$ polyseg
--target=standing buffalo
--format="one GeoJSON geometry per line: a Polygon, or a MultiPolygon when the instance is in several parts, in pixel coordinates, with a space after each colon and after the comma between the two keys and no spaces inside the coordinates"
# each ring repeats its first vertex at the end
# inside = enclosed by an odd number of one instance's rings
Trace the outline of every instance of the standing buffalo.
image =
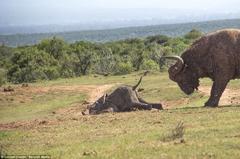
{"type": "Polygon", "coordinates": [[[199,85],[199,78],[208,77],[213,80],[213,84],[210,97],[205,104],[205,106],[213,107],[218,106],[219,101],[221,96],[225,89],[229,81],[232,79],[240,78],[240,30],[236,29],[226,29],[205,35],[193,43],[190,48],[185,51],[181,56],[168,56],[164,58],[172,58],[178,61],[172,66],[168,70],[170,79],[176,82],[184,93],[189,94],[193,93],[195,88],[196,90],[199,85]]]}

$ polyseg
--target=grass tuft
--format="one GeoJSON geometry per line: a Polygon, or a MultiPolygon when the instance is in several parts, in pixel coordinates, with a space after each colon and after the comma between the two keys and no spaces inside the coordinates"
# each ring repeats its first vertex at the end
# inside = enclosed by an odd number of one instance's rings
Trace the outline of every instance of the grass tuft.
{"type": "Polygon", "coordinates": [[[163,142],[168,142],[173,141],[179,139],[183,141],[184,132],[185,130],[184,123],[181,121],[177,123],[176,127],[171,130],[169,134],[165,135],[162,139],[163,142]]]}

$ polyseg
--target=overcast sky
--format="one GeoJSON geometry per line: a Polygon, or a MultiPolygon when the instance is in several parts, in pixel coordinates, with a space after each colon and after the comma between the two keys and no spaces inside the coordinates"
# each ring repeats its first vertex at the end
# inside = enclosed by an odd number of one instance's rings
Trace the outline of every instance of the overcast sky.
{"type": "Polygon", "coordinates": [[[188,9],[186,8],[195,9],[200,9],[204,8],[209,9],[238,9],[239,7],[240,1],[238,0],[2,0],[0,1],[1,5],[1,10],[4,9],[9,9],[13,7],[16,9],[19,9],[20,12],[23,9],[35,9],[39,10],[43,9],[64,9],[66,8],[71,9],[69,8],[73,9],[100,8],[177,8],[188,9]],[[45,7],[40,9],[39,7],[45,7]]]}
{"type": "Polygon", "coordinates": [[[10,24],[14,25],[45,24],[56,24],[76,22],[89,22],[98,20],[101,21],[108,20],[121,19],[125,19],[129,17],[132,19],[137,18],[141,18],[145,13],[145,9],[150,13],[152,8],[155,11],[150,14],[146,15],[150,18],[156,18],[160,13],[167,17],[170,9],[171,15],[172,16],[176,15],[177,16],[182,14],[182,11],[188,12],[188,10],[191,15],[193,11],[194,13],[199,15],[206,14],[223,13],[235,13],[239,12],[240,0],[0,0],[0,25],[5,25],[10,24]],[[123,12],[124,8],[126,10],[125,15],[123,12]],[[137,17],[140,13],[141,16],[137,17]],[[137,13],[134,11],[138,10],[137,13]]]}

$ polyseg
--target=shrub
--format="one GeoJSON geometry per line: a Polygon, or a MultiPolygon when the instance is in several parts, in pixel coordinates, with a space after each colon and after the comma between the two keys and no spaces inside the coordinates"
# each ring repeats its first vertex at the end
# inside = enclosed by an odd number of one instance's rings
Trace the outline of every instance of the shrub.
{"type": "Polygon", "coordinates": [[[55,79],[61,76],[60,75],[60,74],[57,68],[58,67],[51,66],[53,67],[46,67],[43,71],[47,78],[48,79],[50,80],[55,79]]]}
{"type": "Polygon", "coordinates": [[[10,81],[15,83],[28,82],[33,82],[37,80],[52,79],[58,78],[59,76],[58,67],[59,69],[58,62],[52,56],[47,53],[43,51],[39,51],[39,50],[33,47],[29,48],[26,48],[22,49],[15,53],[11,59],[11,62],[15,65],[12,65],[9,69],[7,73],[10,81]]]}
{"type": "Polygon", "coordinates": [[[156,42],[158,44],[162,44],[167,42],[170,38],[168,36],[162,35],[157,35],[155,36],[151,36],[147,37],[147,44],[148,42],[151,43],[156,42]]]}
{"type": "Polygon", "coordinates": [[[172,38],[172,39],[168,41],[165,45],[166,46],[170,48],[171,48],[172,52],[177,55],[180,55],[189,45],[187,44],[185,39],[183,38],[172,38]]]}
{"type": "Polygon", "coordinates": [[[115,74],[117,75],[121,75],[131,73],[133,69],[132,64],[129,62],[123,63],[125,62],[121,62],[116,65],[115,74]]]}
{"type": "Polygon", "coordinates": [[[143,65],[142,63],[141,69],[146,70],[158,70],[159,67],[157,63],[154,61],[150,59],[146,60],[144,60],[143,65]]]}
{"type": "Polygon", "coordinates": [[[6,82],[6,71],[4,69],[0,69],[0,86],[4,85],[6,82]]]}
{"type": "Polygon", "coordinates": [[[200,30],[193,29],[183,37],[185,37],[185,38],[190,40],[194,40],[202,36],[202,32],[198,31],[200,30]]]}
{"type": "Polygon", "coordinates": [[[58,59],[65,54],[65,50],[67,49],[67,45],[63,39],[55,37],[53,37],[49,39],[45,39],[40,42],[37,46],[38,49],[41,50],[42,50],[48,53],[54,57],[56,59],[58,59]]]}

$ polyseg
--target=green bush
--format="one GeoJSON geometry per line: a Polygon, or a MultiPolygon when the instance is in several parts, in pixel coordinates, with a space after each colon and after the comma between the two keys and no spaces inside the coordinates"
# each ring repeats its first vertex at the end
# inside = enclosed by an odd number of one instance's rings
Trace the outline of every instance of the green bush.
{"type": "Polygon", "coordinates": [[[189,46],[193,39],[200,36],[200,32],[196,30],[193,30],[184,37],[186,38],[177,37],[173,38],[161,35],[152,36],[145,38],[137,38],[101,43],[96,43],[84,41],[80,41],[69,44],[62,39],[54,37],[52,38],[43,40],[38,44],[31,46],[25,46],[14,48],[7,47],[3,45],[0,48],[0,68],[6,69],[8,81],[15,83],[28,82],[33,82],[39,80],[51,80],[60,77],[66,78],[85,75],[90,73],[109,74],[117,74],[119,75],[126,74],[143,69],[148,70],[165,70],[165,68],[168,64],[168,60],[160,60],[160,57],[168,55],[179,55],[189,46]]]}
{"type": "Polygon", "coordinates": [[[154,61],[150,59],[146,60],[144,60],[143,65],[142,64],[141,69],[146,70],[158,70],[159,69],[159,65],[154,61]]]}
{"type": "Polygon", "coordinates": [[[198,31],[200,30],[192,29],[191,31],[184,36],[184,38],[191,40],[193,40],[197,39],[202,36],[202,32],[198,31]]]}
{"type": "Polygon", "coordinates": [[[6,71],[4,69],[0,69],[0,86],[4,85],[6,82],[6,71]]]}
{"type": "Polygon", "coordinates": [[[62,66],[60,73],[59,77],[60,76],[64,78],[75,77],[75,73],[74,70],[73,70],[70,68],[63,68],[62,66]]]}
{"type": "Polygon", "coordinates": [[[53,37],[49,39],[45,39],[40,42],[37,46],[38,49],[41,50],[42,50],[48,53],[54,57],[55,59],[59,59],[60,58],[64,55],[68,48],[67,49],[67,45],[63,39],[55,37],[53,37]]]}
{"type": "Polygon", "coordinates": [[[50,79],[48,80],[56,79],[61,76],[60,75],[60,74],[57,67],[51,66],[52,67],[48,67],[44,68],[43,72],[46,76],[47,77],[43,79],[50,79]]]}
{"type": "Polygon", "coordinates": [[[156,42],[158,44],[163,44],[167,42],[170,38],[168,36],[162,35],[157,35],[155,36],[151,36],[147,37],[147,41],[145,42],[150,43],[156,42]]]}
{"type": "Polygon", "coordinates": [[[26,48],[18,50],[13,56],[11,60],[13,64],[9,69],[7,74],[10,81],[15,83],[28,82],[33,82],[37,80],[51,79],[55,79],[59,77],[58,67],[59,69],[58,61],[53,58],[52,56],[47,53],[43,51],[39,51],[38,49],[33,47],[28,47],[30,48],[26,48]]]}
{"type": "Polygon", "coordinates": [[[89,42],[79,41],[80,42],[75,42],[75,43],[71,45],[71,51],[73,55],[72,55],[74,58],[74,71],[77,76],[89,74],[87,73],[91,72],[91,70],[93,65],[96,61],[97,46],[94,44],[89,42]]]}
{"type": "Polygon", "coordinates": [[[116,65],[115,74],[118,75],[122,75],[127,74],[132,72],[133,68],[132,64],[129,62],[123,63],[125,62],[121,62],[116,65]]]}
{"type": "Polygon", "coordinates": [[[171,48],[172,52],[177,55],[183,54],[181,53],[189,46],[186,40],[187,39],[181,38],[172,38],[172,39],[168,41],[165,45],[166,47],[171,48]]]}
{"type": "Polygon", "coordinates": [[[67,55],[69,54],[64,54],[59,61],[60,61],[60,72],[59,76],[63,77],[64,78],[75,77],[74,67],[74,63],[75,59],[74,58],[71,54],[67,55]]]}

